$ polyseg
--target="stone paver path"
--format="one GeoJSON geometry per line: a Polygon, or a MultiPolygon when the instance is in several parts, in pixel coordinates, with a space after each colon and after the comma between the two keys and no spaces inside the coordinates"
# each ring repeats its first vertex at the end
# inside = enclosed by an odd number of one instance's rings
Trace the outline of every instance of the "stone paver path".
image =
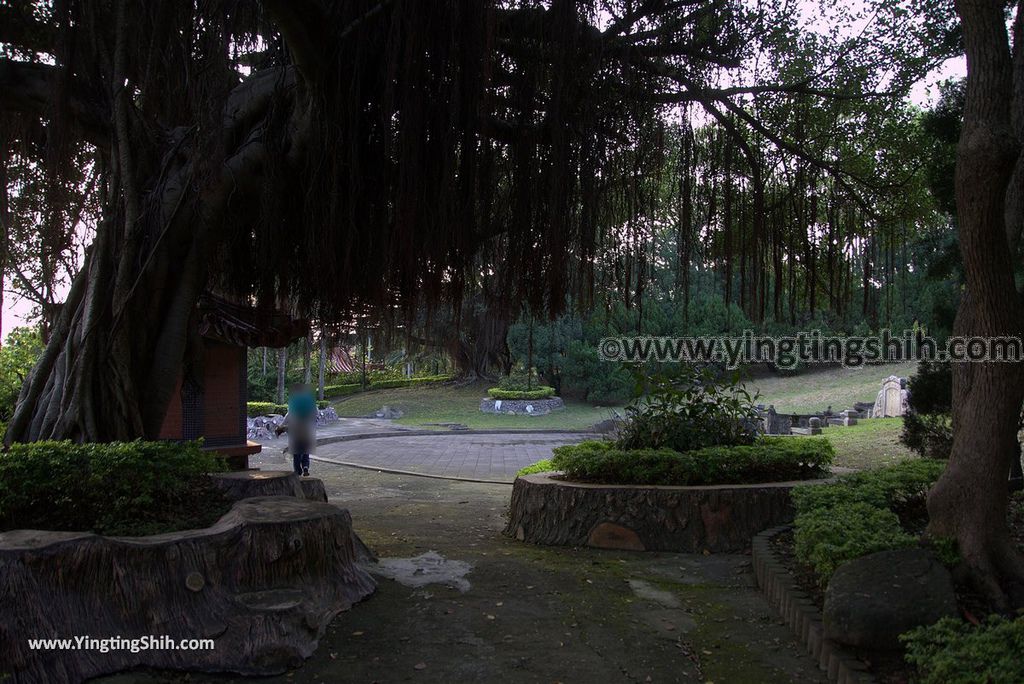
{"type": "MultiPolygon", "coordinates": [[[[456,432],[444,432],[435,434],[367,438],[319,445],[313,459],[325,463],[351,464],[387,471],[419,474],[437,477],[511,483],[520,468],[545,458],[550,458],[554,447],[581,441],[592,436],[578,433],[513,433],[491,434],[456,432]]],[[[268,445],[260,455],[252,459],[252,465],[266,469],[290,469],[290,458],[281,452],[285,442],[282,438],[279,445],[268,445]]],[[[315,475],[318,465],[315,461],[312,469],[315,475]]]]}

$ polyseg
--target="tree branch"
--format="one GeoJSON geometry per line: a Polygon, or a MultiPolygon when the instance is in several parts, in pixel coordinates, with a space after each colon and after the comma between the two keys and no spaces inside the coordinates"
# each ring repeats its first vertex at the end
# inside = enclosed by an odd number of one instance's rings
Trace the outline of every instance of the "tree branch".
{"type": "MultiPolygon", "coordinates": [[[[0,59],[0,110],[17,112],[45,118],[51,111],[53,104],[53,90],[50,85],[57,76],[58,67],[47,65],[0,59]]],[[[69,118],[81,131],[85,139],[97,147],[106,148],[110,141],[110,114],[106,107],[87,95],[87,91],[77,84],[73,83],[64,101],[69,109],[69,118]]]]}

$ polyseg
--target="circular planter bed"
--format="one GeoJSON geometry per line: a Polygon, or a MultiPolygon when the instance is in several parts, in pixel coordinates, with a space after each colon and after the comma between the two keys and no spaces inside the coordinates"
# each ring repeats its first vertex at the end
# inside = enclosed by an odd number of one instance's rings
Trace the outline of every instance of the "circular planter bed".
{"type": "Polygon", "coordinates": [[[480,411],[486,413],[516,415],[545,415],[551,412],[564,409],[564,404],[562,399],[558,397],[528,400],[520,399],[503,400],[488,398],[482,399],[480,405],[480,411]]]}
{"type": "Polygon", "coordinates": [[[796,485],[830,481],[825,479],[775,483],[702,486],[650,486],[579,483],[557,479],[557,473],[541,473],[519,477],[515,481],[505,533],[522,541],[548,545],[586,546],[609,549],[690,552],[738,552],[749,548],[754,534],[791,521],[794,513],[790,493],[796,485]]]}

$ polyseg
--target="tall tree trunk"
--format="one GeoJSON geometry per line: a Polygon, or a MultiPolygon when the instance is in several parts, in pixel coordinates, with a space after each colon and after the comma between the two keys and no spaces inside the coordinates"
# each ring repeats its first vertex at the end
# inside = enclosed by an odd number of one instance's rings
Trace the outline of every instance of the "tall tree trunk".
{"type": "MultiPolygon", "coordinates": [[[[1007,216],[1007,190],[1016,164],[1020,164],[1020,139],[1011,124],[1010,101],[1016,95],[1015,114],[1021,113],[1023,91],[1013,88],[1013,66],[1003,13],[1004,3],[997,0],[959,0],[956,7],[962,21],[968,68],[963,127],[958,147],[955,179],[958,227],[966,284],[955,324],[955,333],[986,336],[1022,335],[1024,314],[1014,280],[1007,228],[1019,224],[1020,217],[1007,216]]],[[[1002,606],[1024,605],[1024,559],[1010,540],[1007,523],[1008,479],[1011,458],[1018,453],[1018,424],[1024,392],[1024,369],[1020,363],[955,363],[953,412],[954,440],[949,465],[928,496],[929,533],[956,539],[964,562],[982,591],[1002,606]]],[[[1017,85],[1024,85],[1023,65],[1018,54],[1017,85]]],[[[1019,7],[1016,34],[1021,32],[1019,7]]],[[[1017,40],[1017,51],[1024,48],[1017,40]]]]}
{"type": "Polygon", "coordinates": [[[725,155],[723,165],[724,175],[723,221],[723,255],[725,268],[724,273],[724,287],[723,294],[727,310],[728,319],[728,307],[732,302],[732,235],[733,173],[732,160],[733,146],[732,142],[726,142],[725,155]]]}
{"type": "Polygon", "coordinates": [[[325,384],[327,360],[326,345],[326,330],[321,328],[319,343],[319,357],[318,380],[318,399],[322,401],[325,399],[325,384]]]}
{"type": "Polygon", "coordinates": [[[304,339],[303,372],[303,381],[307,386],[311,384],[312,380],[312,367],[311,363],[312,351],[312,331],[310,330],[307,334],[304,339]]]}
{"type": "Polygon", "coordinates": [[[281,347],[278,351],[276,401],[280,404],[285,403],[286,393],[287,352],[287,347],[281,347]]]}

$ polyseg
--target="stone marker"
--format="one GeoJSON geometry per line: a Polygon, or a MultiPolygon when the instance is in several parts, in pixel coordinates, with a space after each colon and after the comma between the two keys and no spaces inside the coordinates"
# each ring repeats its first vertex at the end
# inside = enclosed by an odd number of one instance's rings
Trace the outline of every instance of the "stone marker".
{"type": "Polygon", "coordinates": [[[803,435],[807,436],[812,435],[820,435],[822,427],[821,419],[815,416],[813,416],[807,419],[807,427],[798,427],[790,428],[793,434],[803,435]]]}
{"type": "Polygon", "coordinates": [[[900,417],[906,413],[909,393],[904,387],[905,381],[895,375],[891,375],[882,382],[882,387],[877,396],[870,416],[874,418],[887,417],[900,417]]]}

